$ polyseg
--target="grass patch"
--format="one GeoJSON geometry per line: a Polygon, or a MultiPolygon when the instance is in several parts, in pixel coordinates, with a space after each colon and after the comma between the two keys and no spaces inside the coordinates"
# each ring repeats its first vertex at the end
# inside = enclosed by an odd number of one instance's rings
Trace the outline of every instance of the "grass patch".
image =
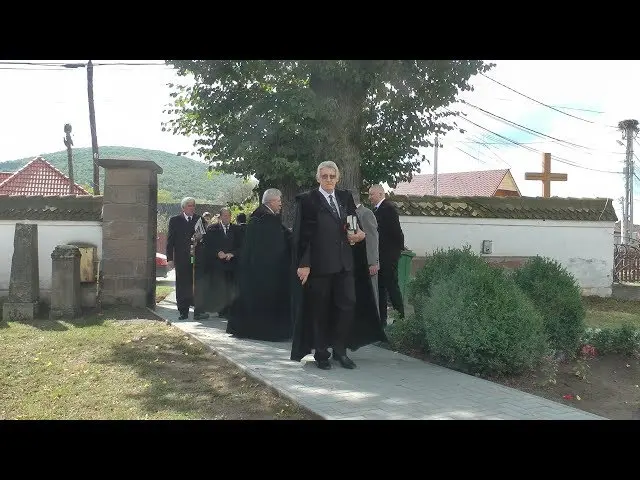
{"type": "Polygon", "coordinates": [[[156,288],[156,303],[159,303],[165,299],[174,289],[174,287],[165,285],[157,285],[156,288]]]}
{"type": "Polygon", "coordinates": [[[640,302],[629,301],[610,297],[606,298],[600,297],[584,297],[583,300],[587,309],[585,321],[588,327],[611,328],[619,327],[625,324],[640,328],[640,302]]]}
{"type": "Polygon", "coordinates": [[[240,370],[176,328],[148,317],[118,321],[114,315],[96,316],[76,322],[42,320],[31,324],[10,322],[0,329],[0,372],[0,419],[313,419],[317,417],[282,397],[268,387],[248,377],[240,370]]]}

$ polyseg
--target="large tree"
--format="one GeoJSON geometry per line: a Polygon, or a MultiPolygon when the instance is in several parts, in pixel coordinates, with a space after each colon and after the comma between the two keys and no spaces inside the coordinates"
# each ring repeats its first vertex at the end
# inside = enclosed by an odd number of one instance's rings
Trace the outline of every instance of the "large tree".
{"type": "Polygon", "coordinates": [[[181,76],[194,75],[192,85],[170,85],[175,106],[167,111],[175,116],[162,127],[178,134],[194,136],[196,152],[222,172],[256,176],[260,183],[260,190],[274,186],[283,191],[286,206],[296,193],[315,184],[315,167],[321,160],[334,160],[342,171],[341,187],[362,189],[370,184],[386,182],[393,187],[400,181],[409,180],[425,159],[419,152],[419,148],[432,146],[433,134],[447,132],[456,126],[446,118],[454,114],[446,107],[455,101],[460,91],[470,90],[469,80],[472,75],[489,70],[492,66],[480,61],[357,60],[339,61],[290,61],[260,60],[238,61],[168,61],[181,76]]]}

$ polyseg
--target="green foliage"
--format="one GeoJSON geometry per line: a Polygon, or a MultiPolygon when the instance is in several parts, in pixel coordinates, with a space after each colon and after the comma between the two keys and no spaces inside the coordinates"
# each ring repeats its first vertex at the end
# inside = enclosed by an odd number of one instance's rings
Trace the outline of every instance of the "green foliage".
{"type": "Polygon", "coordinates": [[[551,258],[534,257],[512,273],[513,278],[516,283],[527,295],[541,313],[544,319],[545,330],[549,339],[550,347],[563,352],[570,357],[575,356],[580,343],[580,338],[586,327],[585,321],[586,311],[583,302],[580,288],[574,277],[560,264],[551,258]]]}
{"type": "Polygon", "coordinates": [[[250,214],[259,206],[259,202],[256,196],[252,196],[244,202],[238,203],[229,204],[232,216],[232,220],[236,221],[235,220],[239,213],[243,213],[247,216],[247,220],[249,220],[250,214]]]}
{"type": "Polygon", "coordinates": [[[590,345],[596,348],[598,354],[607,354],[614,353],[626,355],[636,355],[640,354],[640,330],[629,324],[623,324],[622,326],[611,328],[587,328],[581,338],[581,344],[590,345]]]}
{"type": "Polygon", "coordinates": [[[158,193],[157,198],[158,203],[173,203],[179,201],[179,200],[174,197],[172,192],[162,189],[158,189],[158,193]]]}
{"type": "Polygon", "coordinates": [[[539,365],[547,349],[542,317],[528,298],[504,272],[483,262],[473,266],[467,265],[463,262],[446,276],[435,280],[431,287],[431,294],[422,307],[421,315],[425,324],[425,343],[431,354],[460,370],[473,374],[493,375],[516,374],[539,365]]]}
{"type": "Polygon", "coordinates": [[[157,232],[160,233],[164,233],[168,232],[168,227],[170,216],[167,214],[162,213],[158,213],[157,216],[157,232]]]}
{"type": "MultiPolygon", "coordinates": [[[[123,157],[128,158],[137,158],[153,161],[163,168],[163,174],[158,176],[159,190],[169,192],[174,200],[178,201],[186,196],[192,196],[198,199],[207,200],[199,203],[224,204],[229,201],[236,201],[244,195],[249,196],[255,185],[234,175],[209,172],[207,164],[185,157],[166,152],[138,148],[105,146],[100,148],[100,157],[105,158],[123,157]]],[[[90,185],[93,180],[93,160],[91,148],[73,148],[75,182],[81,185],[90,185]]],[[[68,175],[67,151],[60,151],[41,155],[43,158],[64,173],[68,175]]],[[[26,158],[0,163],[0,171],[16,171],[33,158],[26,158]]],[[[104,172],[101,168],[101,193],[104,192],[104,172]]]]}
{"type": "Polygon", "coordinates": [[[392,349],[398,351],[408,353],[416,353],[420,354],[425,352],[424,337],[425,339],[425,324],[418,315],[413,314],[407,316],[403,319],[395,321],[386,327],[386,332],[389,343],[392,349]]]}
{"type": "Polygon", "coordinates": [[[191,85],[170,85],[173,104],[166,112],[174,116],[162,128],[196,138],[193,145],[199,154],[222,172],[256,176],[260,182],[279,186],[286,197],[314,184],[314,168],[320,160],[334,159],[343,172],[343,188],[359,188],[364,183],[388,182],[392,186],[411,177],[424,159],[419,153],[419,148],[433,146],[430,138],[436,132],[444,133],[454,128],[446,119],[455,113],[445,108],[456,101],[460,91],[470,90],[469,78],[492,67],[481,61],[415,60],[322,60],[300,61],[258,60],[198,60],[166,62],[176,67],[179,75],[194,78],[191,85]]]}
{"type": "Polygon", "coordinates": [[[432,254],[426,258],[424,266],[416,273],[415,277],[407,284],[407,298],[409,303],[413,306],[417,316],[421,319],[422,306],[430,294],[433,283],[439,279],[448,277],[460,264],[464,264],[471,268],[481,263],[485,263],[483,259],[473,253],[470,246],[466,246],[461,249],[455,248],[451,248],[446,250],[440,249],[435,250],[432,254]]]}

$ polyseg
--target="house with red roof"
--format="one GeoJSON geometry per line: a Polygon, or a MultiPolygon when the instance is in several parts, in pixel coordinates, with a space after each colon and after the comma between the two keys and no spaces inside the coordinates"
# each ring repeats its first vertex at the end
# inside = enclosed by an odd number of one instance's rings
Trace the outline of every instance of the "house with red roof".
{"type": "MultiPolygon", "coordinates": [[[[438,173],[438,196],[446,196],[501,197],[521,197],[520,191],[509,169],[502,169],[498,170],[492,170],[450,173],[438,173]]],[[[431,174],[414,175],[410,182],[400,182],[393,191],[393,195],[414,196],[435,195],[435,175],[431,174]]]]}
{"type": "Polygon", "coordinates": [[[74,183],[72,191],[70,191],[71,180],[63,173],[41,157],[36,157],[16,172],[0,172],[0,195],[39,196],[70,195],[91,195],[87,191],[78,184],[74,183]]]}

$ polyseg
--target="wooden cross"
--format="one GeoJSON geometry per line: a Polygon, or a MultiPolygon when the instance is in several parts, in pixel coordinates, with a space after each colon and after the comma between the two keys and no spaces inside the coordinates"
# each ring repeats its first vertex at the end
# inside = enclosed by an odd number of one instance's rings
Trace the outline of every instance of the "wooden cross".
{"type": "Polygon", "coordinates": [[[539,173],[529,172],[525,173],[525,180],[537,180],[543,182],[543,198],[550,198],[550,189],[552,181],[567,181],[567,174],[559,173],[551,173],[551,153],[544,153],[543,168],[543,172],[539,173]]]}

